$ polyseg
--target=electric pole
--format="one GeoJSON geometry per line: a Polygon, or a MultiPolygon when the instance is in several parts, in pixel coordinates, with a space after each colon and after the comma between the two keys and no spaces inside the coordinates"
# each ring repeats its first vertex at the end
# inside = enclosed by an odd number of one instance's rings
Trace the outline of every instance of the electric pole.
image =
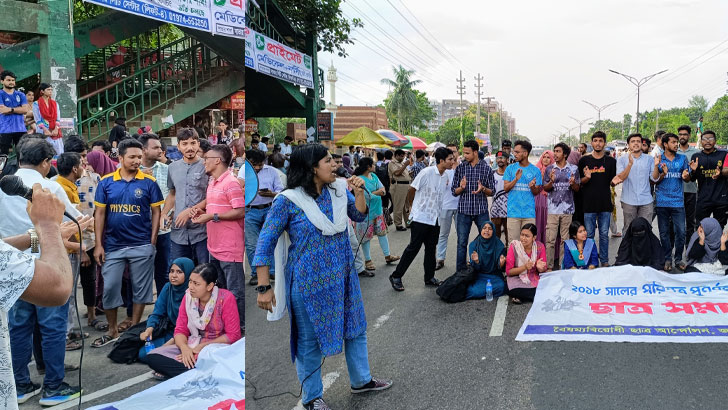
{"type": "Polygon", "coordinates": [[[477,91],[475,91],[477,108],[476,111],[476,121],[475,125],[476,133],[480,134],[480,118],[481,98],[483,94],[481,90],[483,77],[479,74],[474,78],[478,82],[474,85],[477,91]]]}
{"type": "MultiPolygon", "coordinates": [[[[490,101],[496,97],[482,97],[482,99],[487,100],[486,110],[487,120],[487,129],[486,133],[489,137],[489,139],[491,138],[491,134],[490,133],[491,129],[490,116],[490,101]]],[[[497,146],[498,147],[500,147],[500,140],[497,146]]],[[[491,140],[491,144],[492,146],[492,142],[491,140]]]]}
{"type": "Polygon", "coordinates": [[[656,119],[655,128],[655,132],[656,134],[659,128],[659,119],[660,109],[659,107],[656,111],[656,119]]]}
{"type": "Polygon", "coordinates": [[[457,92],[460,97],[460,115],[461,119],[460,128],[460,147],[462,147],[464,143],[464,115],[463,100],[463,96],[466,88],[464,84],[465,80],[462,75],[462,70],[460,70],[460,74],[458,79],[456,79],[457,83],[458,81],[457,92]]]}

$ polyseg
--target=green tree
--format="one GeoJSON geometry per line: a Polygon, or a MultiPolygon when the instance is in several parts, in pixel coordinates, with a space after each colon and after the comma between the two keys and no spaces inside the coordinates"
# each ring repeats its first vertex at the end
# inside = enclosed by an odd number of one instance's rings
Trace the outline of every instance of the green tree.
{"type": "MultiPolygon", "coordinates": [[[[416,100],[416,109],[411,115],[401,119],[403,124],[401,132],[408,134],[412,134],[416,135],[421,131],[427,129],[427,123],[435,118],[435,113],[430,105],[426,93],[413,88],[416,100]]],[[[388,113],[388,126],[392,129],[398,129],[400,119],[395,113],[392,103],[392,93],[384,100],[384,106],[388,113]]]]}
{"type": "Polygon", "coordinates": [[[345,45],[354,43],[350,36],[352,28],[363,27],[362,21],[356,17],[350,20],[344,17],[341,8],[342,0],[278,0],[278,3],[293,25],[304,32],[315,34],[322,50],[326,52],[335,52],[341,57],[346,57],[345,45]]]}
{"type": "Polygon", "coordinates": [[[707,131],[709,129],[713,131],[717,134],[717,139],[719,144],[726,144],[728,141],[728,95],[719,98],[711,108],[704,114],[704,127],[707,131]]]}
{"type": "Polygon", "coordinates": [[[464,134],[467,138],[468,135],[472,137],[475,131],[475,118],[472,116],[466,115],[462,124],[459,117],[449,119],[439,128],[436,134],[439,141],[445,144],[456,144],[460,147],[460,141],[461,123],[464,129],[464,134]]]}
{"type": "Polygon", "coordinates": [[[402,133],[406,133],[408,120],[416,117],[418,109],[418,98],[414,87],[422,81],[418,80],[411,79],[415,72],[414,70],[408,70],[400,65],[392,68],[394,79],[382,79],[381,83],[390,87],[392,92],[388,95],[389,105],[387,108],[387,114],[388,118],[394,117],[397,125],[396,130],[402,133]]]}
{"type": "Polygon", "coordinates": [[[274,143],[281,143],[287,134],[287,123],[306,123],[304,118],[272,118],[255,118],[258,122],[258,131],[261,136],[272,134],[272,136],[274,143]]]}
{"type": "Polygon", "coordinates": [[[704,115],[707,110],[708,110],[709,106],[709,101],[705,97],[698,95],[694,95],[689,99],[688,104],[689,108],[693,110],[697,113],[698,117],[704,115]]]}

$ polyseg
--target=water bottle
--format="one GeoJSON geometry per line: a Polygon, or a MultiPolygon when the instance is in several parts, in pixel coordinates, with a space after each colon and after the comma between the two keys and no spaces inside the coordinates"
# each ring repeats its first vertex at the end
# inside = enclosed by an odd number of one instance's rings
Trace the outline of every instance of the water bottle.
{"type": "Polygon", "coordinates": [[[486,300],[489,302],[493,301],[493,290],[492,285],[490,280],[488,280],[486,286],[486,300]]]}
{"type": "Polygon", "coordinates": [[[149,354],[155,347],[153,343],[151,341],[151,337],[147,337],[146,340],[145,347],[144,345],[146,354],[149,354]]]}

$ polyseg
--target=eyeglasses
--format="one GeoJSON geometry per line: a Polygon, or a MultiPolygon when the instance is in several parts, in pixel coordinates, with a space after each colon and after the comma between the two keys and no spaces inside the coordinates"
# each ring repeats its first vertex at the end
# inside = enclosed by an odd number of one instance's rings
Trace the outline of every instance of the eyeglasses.
{"type": "Polygon", "coordinates": [[[703,136],[702,138],[701,136],[701,140],[706,141],[716,141],[716,138],[711,136],[712,137],[707,137],[703,136]]]}

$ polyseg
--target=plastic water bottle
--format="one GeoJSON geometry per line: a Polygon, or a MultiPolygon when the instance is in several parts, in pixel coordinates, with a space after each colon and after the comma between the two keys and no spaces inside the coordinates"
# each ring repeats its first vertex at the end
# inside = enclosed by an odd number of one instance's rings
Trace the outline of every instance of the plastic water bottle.
{"type": "Polygon", "coordinates": [[[145,348],[146,354],[149,354],[155,347],[153,343],[151,341],[151,337],[147,337],[146,339],[145,348]]]}
{"type": "Polygon", "coordinates": [[[493,301],[493,290],[492,285],[490,280],[488,280],[486,286],[486,300],[489,302],[493,301]]]}

